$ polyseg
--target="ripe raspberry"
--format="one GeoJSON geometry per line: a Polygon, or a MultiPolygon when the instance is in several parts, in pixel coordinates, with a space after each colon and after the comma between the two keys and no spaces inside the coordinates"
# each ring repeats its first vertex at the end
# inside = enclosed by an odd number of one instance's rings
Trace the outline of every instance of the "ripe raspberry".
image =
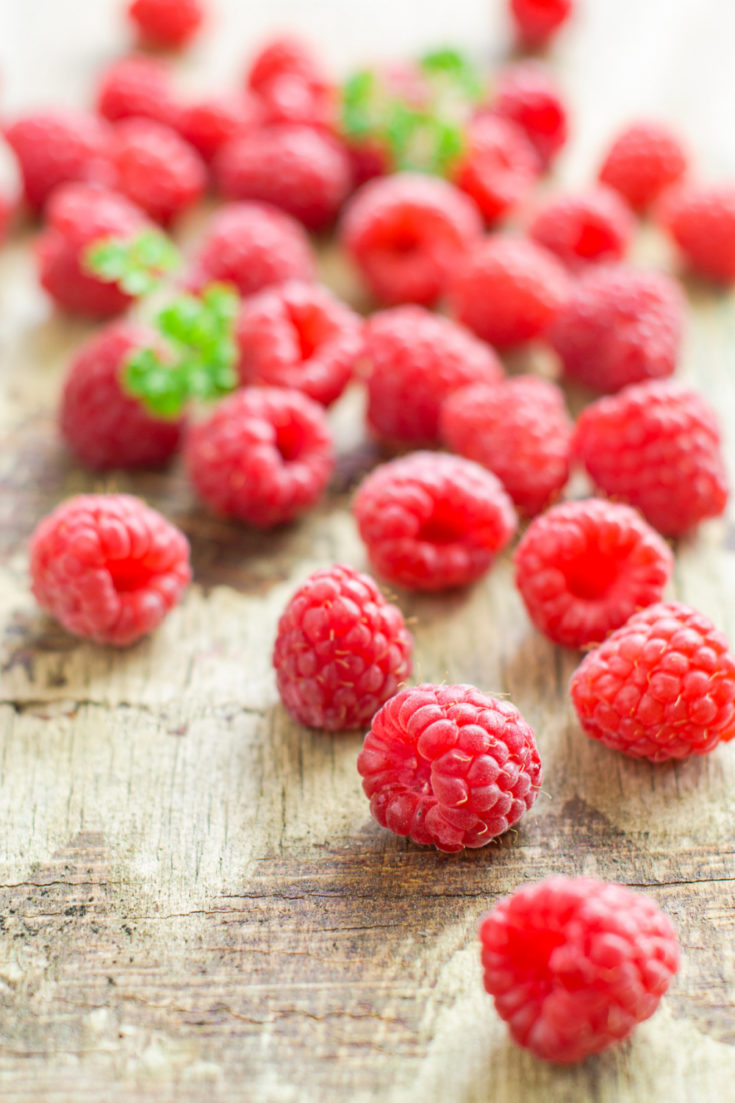
{"type": "Polygon", "coordinates": [[[12,200],[4,195],[0,195],[0,245],[4,240],[7,233],[8,227],[12,219],[17,204],[12,200]]]}
{"type": "Polygon", "coordinates": [[[500,220],[525,199],[535,183],[538,175],[538,158],[533,148],[520,128],[512,121],[489,114],[480,114],[470,124],[467,131],[467,148],[453,170],[453,182],[474,200],[487,223],[492,224],[500,220]]]}
{"type": "Polygon", "coordinates": [[[561,358],[565,375],[603,392],[614,392],[632,383],[671,375],[676,367],[682,337],[685,303],[678,284],[663,272],[638,270],[620,265],[590,273],[574,287],[571,297],[559,312],[548,333],[548,340],[561,358]]]}
{"type": "Polygon", "coordinates": [[[313,126],[327,126],[331,121],[334,111],[335,92],[322,67],[307,45],[297,38],[285,37],[275,39],[266,44],[255,57],[248,75],[248,87],[260,97],[266,119],[270,123],[301,123],[313,126]]]}
{"type": "Polygon", "coordinates": [[[727,639],[703,614],[679,602],[655,604],[632,617],[584,660],[572,676],[570,687],[572,700],[585,733],[607,746],[632,756],[657,762],[709,753],[720,743],[735,738],[735,658],[730,651],[727,639]]]}
{"type": "Polygon", "coordinates": [[[554,642],[564,646],[581,648],[598,643],[639,609],[660,600],[673,568],[673,555],[663,539],[647,525],[635,510],[625,505],[597,499],[561,503],[535,519],[524,534],[515,552],[516,583],[531,619],[539,630],[554,642]]]}
{"type": "Polygon", "coordinates": [[[177,125],[180,108],[173,89],[169,67],[164,63],[153,58],[133,55],[113,62],[102,76],[97,93],[97,112],[112,123],[131,118],[145,118],[171,126],[177,125]]]}
{"type": "Polygon", "coordinates": [[[250,199],[268,202],[284,210],[313,230],[322,230],[332,222],[349,191],[351,183],[349,162],[343,148],[333,137],[306,126],[283,125],[266,128],[231,142],[221,149],[215,160],[214,169],[219,190],[224,197],[232,199],[250,199]]]}
{"type": "Polygon", "coordinates": [[[497,76],[492,109],[499,115],[510,120],[520,127],[535,150],[543,168],[548,168],[566,143],[568,131],[567,111],[561,94],[550,72],[544,67],[532,61],[525,61],[507,66],[497,76]]]}
{"type": "Polygon", "coordinates": [[[303,282],[291,281],[281,286],[264,290],[243,303],[236,324],[235,336],[239,352],[238,372],[242,383],[296,389],[324,406],[329,406],[341,395],[351,378],[362,350],[362,319],[323,287],[303,282]]]}
{"type": "Polygon", "coordinates": [[[370,181],[358,191],[347,207],[341,227],[341,240],[374,297],[386,306],[411,301],[431,307],[444,292],[448,279],[468,247],[480,237],[482,226],[480,215],[474,203],[454,186],[439,178],[408,173],[400,173],[370,181]]]}
{"type": "Polygon", "coordinates": [[[36,527],[30,541],[30,570],[33,593],[42,608],[73,634],[101,643],[126,646],[155,629],[180,599],[190,580],[189,546],[185,536],[157,512],[136,497],[120,494],[76,495],[62,503],[36,527]]]}
{"type": "Polygon", "coordinates": [[[547,45],[558,32],[563,23],[567,21],[572,12],[572,0],[510,0],[510,11],[518,36],[523,44],[529,47],[538,47],[547,45]]]}
{"type": "Polygon", "coordinates": [[[687,155],[677,136],[666,126],[657,122],[642,121],[627,126],[616,138],[607,152],[599,172],[600,181],[617,191],[635,211],[642,212],[649,208],[668,186],[678,181],[687,171],[687,155]]]}
{"type": "Polygon", "coordinates": [[[215,95],[197,100],[182,109],[177,120],[177,131],[199,154],[206,163],[210,163],[221,148],[231,141],[251,133],[261,125],[262,112],[256,98],[241,93],[240,95],[215,95]]]}
{"type": "Polygon", "coordinates": [[[60,411],[60,428],[69,448],[85,466],[94,469],[154,467],[164,464],[178,448],[182,424],[180,420],[165,420],[151,416],[140,402],[125,392],[122,377],[127,359],[133,350],[143,347],[156,347],[156,338],[153,332],[127,322],[118,322],[99,330],[88,339],[71,362],[64,385],[60,411]]]}
{"type": "Polygon", "coordinates": [[[367,547],[369,557],[377,572],[390,581],[411,589],[438,590],[470,584],[486,572],[495,557],[512,538],[516,525],[516,515],[511,502],[497,479],[478,465],[459,457],[429,452],[417,452],[380,465],[362,483],[356,495],[353,508],[360,535],[367,547]]]}
{"type": "Polygon", "coordinates": [[[198,31],[204,19],[204,7],[200,0],[132,0],[128,8],[128,16],[136,27],[141,43],[148,46],[177,49],[188,44],[198,31]]]}
{"type": "Polygon", "coordinates": [[[694,272],[716,281],[730,283],[735,281],[735,187],[729,184],[713,185],[693,185],[682,184],[667,191],[660,202],[656,214],[663,227],[677,245],[684,260],[694,272]]]}
{"type": "Polygon", "coordinates": [[[568,276],[559,261],[539,245],[525,239],[494,235],[482,240],[472,247],[456,266],[456,271],[448,289],[450,308],[455,317],[479,336],[497,347],[506,348],[525,343],[543,335],[568,297],[571,287],[568,276]]]}
{"type": "Polygon", "coordinates": [[[628,253],[635,229],[634,217],[621,198],[610,188],[597,187],[576,195],[559,195],[548,199],[538,207],[528,229],[529,236],[554,254],[571,270],[582,269],[589,265],[620,260],[628,253]]]}
{"type": "Polygon", "coordinates": [[[503,899],[482,919],[479,930],[485,990],[493,996],[497,1013],[508,1023],[513,1040],[539,1058],[563,1064],[579,1061],[628,1037],[638,1023],[652,1016],[679,966],[679,949],[676,933],[670,921],[651,898],[622,885],[584,878],[558,876],[525,886],[503,899]]]}
{"type": "Polygon", "coordinates": [[[728,492],[718,421],[714,411],[697,393],[672,380],[646,382],[625,388],[620,394],[603,398],[589,405],[578,418],[573,450],[597,486],[609,496],[628,502],[641,511],[651,525],[667,536],[680,536],[706,518],[719,516],[725,510],[728,492]]]}
{"type": "Polygon", "coordinates": [[[559,494],[569,478],[572,432],[572,423],[567,413],[563,393],[555,384],[539,377],[520,375],[494,386],[482,384],[463,388],[450,395],[441,410],[441,427],[443,439],[450,449],[482,465],[498,477],[519,511],[531,516],[545,509],[559,494]]]}
{"type": "Polygon", "coordinates": [[[299,391],[254,387],[237,392],[218,404],[210,415],[191,429],[186,446],[186,460],[190,479],[199,496],[216,512],[262,528],[268,528],[291,520],[314,504],[325,489],[333,468],[333,448],[327,420],[322,408],[299,391]]]}
{"type": "Polygon", "coordinates": [[[484,845],[513,826],[534,803],[542,782],[542,772],[534,732],[511,702],[498,700],[469,685],[421,685],[403,690],[385,704],[374,718],[357,763],[374,820],[394,833],[450,853],[484,845]]]}
{"type": "Polygon", "coordinates": [[[306,726],[334,731],[366,727],[382,704],[396,693],[399,686],[411,673],[412,639],[399,608],[385,600],[372,578],[347,566],[335,565],[312,574],[291,599],[280,619],[273,657],[279,693],[286,709],[297,722],[306,726]]]}
{"type": "Polygon", "coordinates": [[[375,313],[365,325],[365,353],[367,361],[368,425],[377,437],[389,443],[428,446],[438,445],[440,436],[439,421],[442,403],[456,391],[472,383],[494,384],[503,378],[503,367],[493,351],[451,320],[429,312],[422,307],[408,305],[375,313]]]}
{"type": "Polygon", "coordinates": [[[205,166],[197,152],[171,128],[146,119],[130,119],[116,126],[114,156],[118,179],[117,188],[136,203],[153,218],[166,225],[196,203],[203,194],[207,179],[205,166]]]}
{"type": "Polygon", "coordinates": [[[207,227],[186,282],[191,289],[199,290],[212,281],[233,283],[243,298],[289,279],[312,280],[315,274],[315,262],[308,236],[300,223],[283,212],[266,204],[251,202],[226,204],[214,214],[207,227]]]}
{"type": "Polygon", "coordinates": [[[114,170],[110,161],[111,129],[105,122],[85,113],[59,110],[31,113],[17,119],[5,129],[5,136],[16,156],[22,180],[25,200],[33,210],[40,210],[54,189],[65,182],[88,181],[109,184],[114,181],[114,170]]]}

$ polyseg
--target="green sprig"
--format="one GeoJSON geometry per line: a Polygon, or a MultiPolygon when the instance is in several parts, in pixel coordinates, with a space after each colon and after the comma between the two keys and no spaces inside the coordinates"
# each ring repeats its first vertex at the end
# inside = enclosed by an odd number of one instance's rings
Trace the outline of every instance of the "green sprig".
{"type": "Polygon", "coordinates": [[[128,294],[138,297],[148,294],[157,287],[166,274],[175,269],[179,263],[179,253],[170,238],[161,231],[150,227],[131,239],[107,238],[94,242],[87,248],[84,258],[84,265],[87,271],[106,282],[115,282],[128,294]]]}

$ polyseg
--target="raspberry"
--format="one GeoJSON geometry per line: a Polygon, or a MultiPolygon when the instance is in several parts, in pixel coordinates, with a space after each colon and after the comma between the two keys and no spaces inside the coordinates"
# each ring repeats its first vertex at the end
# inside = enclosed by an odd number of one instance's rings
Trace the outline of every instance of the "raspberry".
{"type": "Polygon", "coordinates": [[[561,94],[552,76],[545,67],[531,61],[526,61],[507,66],[497,76],[492,107],[496,114],[513,122],[521,128],[538,155],[542,168],[548,168],[566,143],[568,131],[567,111],[561,94]]]}
{"type": "Polygon", "coordinates": [[[210,220],[196,255],[187,283],[193,290],[199,290],[208,283],[220,281],[233,284],[244,297],[289,279],[312,280],[315,274],[315,263],[309,239],[301,224],[283,212],[266,204],[244,202],[225,205],[210,220]]]}
{"type": "Polygon", "coordinates": [[[456,266],[456,271],[448,290],[451,313],[480,337],[498,347],[505,348],[525,343],[543,335],[568,297],[571,285],[564,269],[556,258],[535,243],[524,239],[495,235],[482,240],[472,247],[456,266]]]}
{"type": "Polygon", "coordinates": [[[285,76],[298,76],[308,80],[323,78],[322,67],[306,42],[295,36],[278,36],[265,43],[253,58],[247,77],[248,86],[254,91],[261,92],[276,79],[285,76]]]}
{"type": "Polygon", "coordinates": [[[165,420],[151,416],[140,402],[127,394],[122,383],[122,375],[126,361],[133,350],[143,347],[155,347],[156,341],[153,332],[126,322],[111,324],[94,334],[80,349],[70,365],[63,391],[60,412],[60,428],[69,448],[85,466],[94,469],[153,467],[164,464],[177,449],[181,433],[181,421],[165,420]]]}
{"type": "Polygon", "coordinates": [[[138,498],[121,494],[88,494],[69,498],[38,524],[30,540],[30,570],[33,593],[42,608],[61,623],[67,631],[95,642],[126,646],[155,629],[178,602],[190,580],[189,545],[183,533],[138,498]]]}
{"type": "Polygon", "coordinates": [[[116,61],[103,73],[97,92],[97,112],[112,123],[131,118],[145,118],[171,126],[176,126],[180,110],[172,86],[170,71],[166,64],[153,58],[133,55],[116,61]]]}
{"type": "Polygon", "coordinates": [[[486,572],[496,555],[510,540],[516,528],[516,516],[511,502],[497,479],[478,465],[459,457],[429,452],[417,452],[380,465],[362,483],[354,500],[354,512],[360,535],[367,547],[369,557],[377,572],[390,581],[407,588],[433,591],[470,584],[486,572]]]}
{"type": "Polygon", "coordinates": [[[290,521],[315,503],[325,489],[333,468],[333,448],[327,420],[322,408],[299,391],[254,387],[237,392],[218,404],[207,418],[193,427],[189,434],[186,447],[186,460],[190,479],[199,496],[216,512],[262,528],[267,528],[290,521]]]}
{"type": "Polygon", "coordinates": [[[684,260],[693,271],[707,278],[724,283],[735,282],[735,187],[729,184],[713,185],[693,185],[682,184],[667,191],[660,202],[656,214],[662,225],[676,244],[684,260]]]}
{"type": "Polygon", "coordinates": [[[470,124],[467,131],[467,147],[452,173],[454,183],[474,200],[487,223],[494,224],[524,200],[536,181],[538,173],[538,157],[522,130],[511,121],[489,114],[480,114],[470,124]]]}
{"type": "Polygon", "coordinates": [[[625,886],[591,879],[556,876],[525,886],[500,901],[481,921],[479,930],[485,990],[493,996],[498,1015],[508,1023],[513,1040],[539,1058],[563,1064],[579,1061],[628,1037],[638,1023],[652,1016],[679,966],[679,946],[673,925],[652,899],[625,886]]]}
{"type": "Polygon", "coordinates": [[[297,722],[306,726],[334,731],[366,727],[382,704],[392,696],[411,671],[412,639],[399,608],[385,600],[372,578],[350,567],[335,565],[312,574],[293,596],[280,619],[273,657],[279,693],[286,709],[297,722]]]}
{"type": "Polygon", "coordinates": [[[33,113],[21,117],[6,128],[5,137],[16,155],[22,180],[25,200],[33,210],[40,210],[54,189],[65,182],[90,181],[108,184],[114,182],[114,172],[109,158],[111,130],[105,122],[85,113],[56,110],[33,113]]]}
{"type": "Polygon", "coordinates": [[[718,516],[725,510],[728,494],[727,479],[721,449],[719,425],[715,413],[697,393],[672,380],[646,382],[625,388],[620,394],[603,398],[587,407],[578,419],[573,450],[596,485],[606,494],[630,503],[642,512],[650,524],[666,535],[678,537],[705,519],[718,516]]]}
{"type": "Polygon", "coordinates": [[[510,0],[510,11],[518,36],[523,44],[530,47],[546,46],[572,14],[572,0],[510,0]]]}
{"type": "Polygon", "coordinates": [[[171,128],[147,119],[130,119],[116,126],[114,155],[118,178],[118,189],[136,203],[153,218],[166,225],[193,205],[202,197],[206,184],[206,169],[197,152],[171,128]]]}
{"type": "Polygon", "coordinates": [[[629,250],[635,228],[634,217],[621,198],[610,188],[597,187],[576,195],[559,195],[547,200],[539,206],[528,228],[529,236],[554,254],[571,270],[581,269],[588,265],[621,260],[629,250]]]}
{"type": "Polygon", "coordinates": [[[221,148],[234,139],[247,135],[257,129],[261,122],[262,113],[259,104],[253,96],[241,95],[215,95],[195,101],[182,109],[177,120],[177,131],[198,153],[205,162],[210,163],[221,148]]]}
{"type": "Polygon", "coordinates": [[[687,155],[677,136],[666,126],[658,122],[640,121],[625,128],[615,139],[605,157],[599,172],[600,181],[617,191],[635,211],[644,212],[663,192],[668,186],[678,181],[687,171],[687,155]]]}
{"type": "Polygon", "coordinates": [[[264,46],[253,61],[248,77],[248,85],[260,98],[267,123],[301,123],[313,126],[327,126],[331,122],[334,106],[335,92],[321,66],[306,44],[295,38],[276,38],[264,46]]]}
{"type": "Polygon", "coordinates": [[[329,406],[341,395],[351,378],[362,349],[362,320],[325,288],[307,283],[292,281],[278,287],[268,289],[251,298],[242,305],[236,324],[236,339],[239,352],[238,372],[243,385],[255,384],[296,389],[324,406],[329,406]]]}
{"type": "Polygon", "coordinates": [[[533,730],[510,702],[496,699],[469,685],[422,685],[402,690],[382,707],[373,720],[357,763],[374,820],[394,833],[450,853],[484,845],[513,826],[534,803],[542,782],[542,770],[533,730]]]}
{"type": "Polygon", "coordinates": [[[685,304],[678,284],[662,272],[638,270],[620,265],[589,274],[575,286],[570,298],[558,314],[548,334],[549,341],[560,357],[566,376],[603,392],[617,391],[629,384],[671,375],[676,367],[681,342],[685,304]]]}
{"type": "Polygon", "coordinates": [[[14,201],[4,195],[0,194],[0,245],[4,240],[8,231],[8,227],[13,217],[16,205],[14,201]]]}
{"type": "Polygon", "coordinates": [[[187,45],[198,31],[204,19],[204,7],[200,0],[132,0],[128,8],[128,17],[135,25],[142,43],[149,46],[175,49],[187,45]]]}
{"type": "Polygon", "coordinates": [[[559,495],[569,476],[572,433],[572,423],[568,416],[562,392],[555,384],[538,377],[521,375],[494,386],[479,384],[458,390],[448,398],[441,411],[442,438],[452,450],[482,465],[498,477],[517,508],[526,515],[537,514],[559,495]]]}
{"type": "Polygon", "coordinates": [[[84,258],[88,245],[108,237],[130,238],[147,224],[144,213],[125,197],[114,192],[83,184],[67,184],[57,189],[47,207],[48,228],[37,239],[37,257],[41,284],[57,305],[70,313],[99,318],[109,317],[125,309],[133,301],[117,284],[103,281],[87,273],[84,258]]]}
{"type": "Polygon", "coordinates": [[[637,610],[660,600],[673,568],[673,555],[662,538],[647,525],[635,510],[626,505],[597,499],[561,503],[535,519],[522,537],[515,554],[516,583],[531,619],[539,630],[554,642],[564,646],[581,648],[598,643],[627,620],[637,610]]]}
{"type": "Polygon", "coordinates": [[[735,736],[735,658],[730,651],[727,639],[703,614],[679,602],[655,604],[632,617],[596,650],[587,655],[572,677],[570,687],[572,700],[585,733],[607,746],[631,756],[656,762],[705,754],[735,736]]]}
{"type": "Polygon", "coordinates": [[[439,420],[442,403],[457,390],[472,383],[495,383],[504,377],[502,365],[492,350],[449,319],[430,313],[422,307],[409,305],[390,309],[373,315],[365,326],[365,352],[367,361],[368,423],[374,435],[389,443],[428,446],[439,444],[439,420]]]}
{"type": "Polygon", "coordinates": [[[428,306],[433,305],[444,291],[449,278],[468,246],[479,238],[483,226],[475,203],[451,184],[439,178],[408,173],[400,173],[370,181],[361,187],[346,209],[341,229],[342,242],[375,298],[386,305],[415,302],[428,306]]]}

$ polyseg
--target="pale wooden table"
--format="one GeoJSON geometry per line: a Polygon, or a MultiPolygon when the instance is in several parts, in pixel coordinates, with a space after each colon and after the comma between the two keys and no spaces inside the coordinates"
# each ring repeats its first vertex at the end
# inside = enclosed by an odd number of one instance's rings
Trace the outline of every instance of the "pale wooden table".
{"type": "MultiPolygon", "coordinates": [[[[690,1103],[734,1098],[735,1054],[733,922],[735,750],[725,747],[704,760],[659,768],[623,759],[580,736],[564,691],[575,661],[532,632],[511,584],[507,558],[468,595],[401,599],[416,625],[418,677],[469,681],[510,695],[536,728],[546,771],[544,793],[518,830],[487,849],[449,858],[399,841],[371,823],[354,766],[360,739],[305,732],[289,722],[278,704],[268,660],[277,614],[296,584],[313,568],[337,560],[365,564],[347,507],[353,481],[373,458],[349,402],[336,416],[342,451],[339,476],[326,506],[302,524],[267,538],[211,520],[195,506],[178,473],[115,480],[114,486],[139,492],[185,528],[192,540],[197,584],[155,638],[121,655],[76,642],[39,616],[26,586],[26,539],[37,519],[68,493],[105,486],[70,463],[55,434],[54,411],[64,362],[88,329],[54,315],[34,284],[28,230],[0,252],[0,352],[3,376],[0,464],[0,787],[0,1098],[16,1101],[360,1101],[690,1103]],[[570,1070],[544,1066],[512,1046],[481,987],[475,931],[477,918],[501,893],[553,871],[595,874],[646,888],[678,923],[684,951],[682,971],[659,1013],[624,1047],[570,1070]]],[[[690,135],[704,172],[735,175],[733,48],[735,4],[719,0],[579,0],[585,11],[551,57],[576,107],[576,139],[560,170],[566,181],[584,181],[615,124],[643,111],[667,116],[690,135]]],[[[181,66],[190,84],[234,80],[248,49],[270,29],[291,25],[311,35],[341,70],[361,58],[403,54],[450,39],[492,59],[507,46],[499,5],[488,0],[301,0],[255,5],[219,0],[220,22],[181,66]]],[[[0,0],[0,66],[5,110],[46,102],[85,103],[97,69],[121,47],[113,0],[0,0]]],[[[735,471],[735,314],[728,298],[692,285],[692,316],[683,371],[723,412],[731,470],[735,471]]],[[[735,638],[735,528],[713,523],[679,549],[674,593],[707,612],[735,638]]],[[[661,242],[643,241],[642,255],[664,257],[661,242]]]]}

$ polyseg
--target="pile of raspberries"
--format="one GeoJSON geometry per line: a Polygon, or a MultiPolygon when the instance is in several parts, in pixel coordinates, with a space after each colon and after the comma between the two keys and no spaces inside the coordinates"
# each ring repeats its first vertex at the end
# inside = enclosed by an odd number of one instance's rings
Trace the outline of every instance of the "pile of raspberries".
{"type": "MultiPolygon", "coordinates": [[[[73,356],[60,398],[59,431],[79,463],[94,472],[163,466],[180,450],[194,492],[214,513],[263,530],[293,522],[327,493],[335,457],[327,410],[349,388],[363,388],[368,431],[386,454],[354,496],[353,517],[375,575],[398,590],[440,591],[475,584],[514,541],[515,582],[534,627],[557,646],[585,651],[569,691],[582,733],[611,749],[656,763],[708,753],[735,736],[735,659],[724,636],[699,612],[669,598],[676,540],[725,510],[728,493],[718,418],[706,400],[678,380],[687,299],[674,277],[627,261],[639,219],[651,219],[676,247],[677,262],[708,281],[735,283],[735,183],[701,183],[678,136],[656,120],[635,121],[615,137],[586,189],[532,194],[568,140],[569,113],[553,76],[538,60],[512,61],[498,72],[465,121],[461,146],[437,174],[405,169],[374,136],[362,142],[340,125],[340,90],[312,51],[296,39],[278,38],[254,56],[239,89],[184,101],[168,62],[142,52],[117,60],[100,77],[92,111],[48,108],[9,121],[3,133],[17,160],[25,205],[44,222],[35,247],[39,282],[61,312],[108,320],[73,356]],[[195,296],[213,282],[228,283],[240,297],[233,325],[237,387],[212,406],[164,418],[125,387],[129,355],[159,340],[147,323],[130,317],[131,289],[97,275],[84,260],[90,244],[175,224],[209,190],[223,200],[198,242],[181,282],[195,296]],[[313,236],[333,231],[373,308],[366,318],[318,282],[313,236]],[[543,345],[555,372],[509,371],[504,355],[543,345]],[[572,385],[583,413],[573,422],[559,381],[572,385]]],[[[413,639],[402,614],[367,573],[339,563],[316,571],[292,595],[279,621],[273,659],[280,699],[295,723],[332,732],[368,730],[356,764],[375,821],[390,831],[449,853],[486,845],[518,822],[539,796],[543,773],[534,732],[513,704],[470,685],[411,684],[413,639]]],[[[522,888],[489,911],[480,924],[484,983],[516,1042],[551,1062],[575,1062],[624,1038],[653,1012],[679,966],[674,928],[652,900],[621,885],[557,876],[522,888]]],[[[133,495],[89,493],[65,501],[38,524],[30,543],[30,575],[38,604],[71,632],[102,645],[129,645],[156,628],[182,597],[191,577],[188,540],[174,525],[133,495]]],[[[201,0],[133,0],[128,13],[143,46],[181,48],[206,21],[201,0]]],[[[544,47],[570,15],[573,0],[510,0],[508,9],[522,46],[544,47]]],[[[423,73],[408,63],[385,78],[421,101],[423,73]]]]}

